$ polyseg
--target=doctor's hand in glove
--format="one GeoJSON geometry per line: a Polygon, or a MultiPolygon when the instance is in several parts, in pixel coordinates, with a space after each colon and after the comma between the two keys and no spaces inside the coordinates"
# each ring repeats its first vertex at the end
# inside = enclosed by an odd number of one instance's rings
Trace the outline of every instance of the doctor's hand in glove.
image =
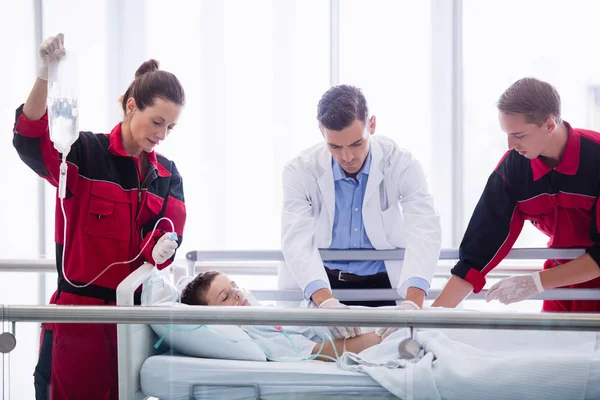
{"type": "Polygon", "coordinates": [[[58,61],[65,56],[64,39],[64,35],[60,32],[58,35],[49,37],[40,45],[39,52],[41,63],[38,73],[39,79],[48,80],[48,72],[50,63],[58,61]]]}
{"type": "Polygon", "coordinates": [[[491,287],[486,296],[486,301],[498,300],[504,304],[510,304],[528,299],[544,291],[544,288],[541,282],[540,271],[533,274],[521,276],[515,276],[501,280],[491,287]]]}
{"type": "MultiPolygon", "coordinates": [[[[421,307],[413,301],[407,300],[398,305],[394,310],[407,311],[412,311],[421,310],[421,307]]],[[[376,329],[375,333],[380,336],[382,340],[386,339],[389,335],[397,331],[400,327],[384,327],[376,329]]]]}
{"type": "MultiPolygon", "coordinates": [[[[329,327],[330,330],[335,339],[344,338],[348,338],[357,336],[361,334],[361,329],[358,327],[329,327]]],[[[341,303],[337,299],[332,297],[323,301],[318,307],[321,309],[350,309],[350,307],[341,303]]]]}
{"type": "Polygon", "coordinates": [[[176,239],[172,241],[171,237],[172,233],[164,233],[158,240],[152,251],[152,257],[156,264],[163,264],[173,256],[178,246],[176,239]]]}

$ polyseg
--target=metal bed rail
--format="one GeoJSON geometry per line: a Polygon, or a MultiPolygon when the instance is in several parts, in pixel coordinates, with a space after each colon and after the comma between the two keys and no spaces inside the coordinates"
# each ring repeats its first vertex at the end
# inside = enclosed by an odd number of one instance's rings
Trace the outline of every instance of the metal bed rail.
{"type": "MultiPolygon", "coordinates": [[[[186,258],[190,275],[194,275],[198,271],[204,271],[217,268],[223,272],[231,274],[241,274],[250,273],[260,275],[277,275],[277,264],[284,261],[283,253],[278,250],[249,250],[203,251],[198,250],[186,253],[186,258]],[[271,265],[215,265],[210,262],[221,262],[270,261],[271,265]]],[[[319,249],[321,257],[324,261],[372,260],[404,260],[405,249],[379,250],[337,250],[319,249]]],[[[510,251],[504,260],[574,259],[586,253],[584,249],[516,248],[510,251]]],[[[594,289],[551,289],[531,298],[535,300],[600,300],[600,290],[594,289]]],[[[343,300],[402,300],[394,289],[383,289],[373,290],[366,289],[362,290],[334,290],[336,298],[343,300]]],[[[301,290],[253,290],[254,295],[260,300],[301,301],[303,297],[301,290]]],[[[531,273],[540,270],[540,266],[510,266],[502,265],[497,267],[487,275],[491,278],[503,278],[514,275],[531,273]]],[[[459,259],[459,249],[441,249],[439,260],[448,262],[459,259]]],[[[434,278],[446,278],[450,276],[451,265],[438,265],[434,274],[434,278]]],[[[480,300],[485,299],[486,291],[484,290],[477,294],[471,293],[467,300],[480,300]]],[[[435,299],[442,290],[432,288],[427,295],[426,299],[435,299]]]]}
{"type": "Polygon", "coordinates": [[[0,262],[0,272],[21,272],[44,273],[48,273],[57,272],[56,265],[56,261],[52,259],[2,259],[0,262]]]}
{"type": "MultiPolygon", "coordinates": [[[[199,251],[191,251],[186,254],[186,259],[191,266],[198,261],[234,261],[247,260],[274,261],[284,261],[283,253],[279,250],[237,250],[215,251],[199,251]]],[[[396,260],[404,260],[405,249],[377,250],[338,250],[320,249],[321,258],[326,261],[343,261],[396,260]]],[[[585,254],[585,249],[561,249],[539,248],[520,248],[511,250],[505,259],[518,259],[522,260],[529,259],[573,259],[585,254]]],[[[459,257],[459,249],[450,248],[452,249],[441,249],[439,260],[457,260],[459,257]]]]}
{"type": "MultiPolygon", "coordinates": [[[[331,292],[339,301],[385,301],[390,300],[399,301],[405,299],[398,294],[395,289],[335,289],[331,292]]],[[[549,289],[529,299],[530,300],[600,300],[600,289],[549,289]]],[[[292,301],[299,302],[304,299],[302,290],[252,290],[252,294],[259,300],[264,301],[292,301]]],[[[477,294],[471,293],[465,300],[485,300],[487,292],[487,290],[483,290],[477,294]]],[[[426,300],[433,300],[439,296],[441,289],[430,289],[426,296],[426,300]]]]}
{"type": "MultiPolygon", "coordinates": [[[[197,262],[216,261],[284,261],[282,252],[278,250],[228,250],[226,251],[191,251],[186,254],[185,259],[189,267],[194,267],[197,262]]],[[[381,250],[331,250],[321,249],[320,253],[323,260],[329,261],[352,260],[356,261],[367,260],[403,260],[405,249],[381,250]]],[[[537,248],[522,248],[511,250],[505,259],[510,260],[573,259],[585,254],[585,249],[559,249],[537,248]]],[[[56,272],[55,259],[2,259],[0,263],[0,272],[56,272]]],[[[458,260],[459,249],[441,249],[439,260],[458,260]]],[[[258,274],[271,274],[277,270],[274,266],[260,267],[251,266],[247,271],[254,271],[258,274]]],[[[518,269],[497,267],[494,271],[518,271],[518,269]]],[[[529,267],[523,271],[530,272],[529,267]]]]}
{"type": "MultiPolygon", "coordinates": [[[[189,275],[193,275],[196,268],[211,268],[201,263],[214,262],[253,261],[262,261],[281,262],[285,261],[282,252],[278,250],[237,250],[207,251],[198,250],[187,252],[186,257],[189,275]]],[[[339,261],[404,260],[405,249],[377,250],[339,250],[319,249],[323,261],[339,261]]],[[[505,260],[532,260],[555,259],[573,259],[585,254],[585,249],[560,249],[538,248],[518,248],[510,251],[505,260]]],[[[490,276],[505,277],[515,274],[536,272],[540,267],[513,267],[499,266],[489,273],[490,276]]],[[[269,265],[267,266],[247,266],[248,270],[254,268],[255,273],[261,275],[277,275],[277,265],[269,265]]],[[[459,249],[441,249],[439,260],[448,262],[459,259],[459,249]]],[[[435,272],[435,277],[449,277],[451,265],[438,265],[435,272]]],[[[218,266],[225,272],[232,274],[247,270],[242,266],[218,266]]]]}
{"type": "Polygon", "coordinates": [[[420,311],[405,311],[373,309],[329,310],[300,308],[294,309],[263,307],[151,307],[119,306],[110,307],[96,306],[26,306],[0,305],[1,321],[18,322],[89,323],[145,324],[184,324],[273,325],[277,324],[309,326],[352,326],[375,327],[387,326],[429,328],[500,329],[580,331],[600,331],[600,314],[566,313],[526,313],[482,312],[428,309],[420,311]]]}
{"type": "MultiPolygon", "coordinates": [[[[279,262],[284,260],[280,250],[234,251],[194,251],[186,253],[190,275],[194,275],[198,271],[203,271],[217,268],[221,271],[230,274],[276,276],[279,262]],[[241,265],[234,262],[267,261],[269,265],[241,265]],[[219,265],[210,264],[219,261],[219,265]]],[[[394,250],[320,250],[323,260],[366,260],[379,259],[386,260],[403,259],[404,249],[394,250]]],[[[522,249],[513,249],[505,259],[512,260],[569,259],[578,257],[584,253],[584,249],[566,249],[524,248],[522,249]]],[[[342,301],[355,300],[402,300],[394,289],[362,289],[360,290],[333,290],[336,297],[342,301]]],[[[0,272],[55,272],[55,261],[48,259],[36,260],[0,260],[0,272]]],[[[600,289],[553,289],[544,292],[532,298],[534,300],[600,300],[600,289]]],[[[300,301],[304,298],[301,290],[253,290],[254,295],[260,300],[291,301],[300,301]]],[[[508,266],[500,265],[487,275],[491,278],[502,278],[518,274],[532,273],[540,269],[539,266],[529,265],[508,266]]],[[[439,259],[447,262],[458,258],[458,249],[442,249],[439,259]]],[[[435,278],[448,278],[452,266],[447,263],[436,268],[435,278]]],[[[484,290],[477,294],[471,293],[467,300],[484,300],[486,291],[484,290]]],[[[432,288],[426,298],[435,299],[440,293],[440,289],[432,288]]],[[[183,268],[175,263],[172,268],[183,268]]]]}
{"type": "MultiPolygon", "coordinates": [[[[216,269],[224,273],[231,275],[277,276],[278,272],[278,262],[271,261],[267,261],[262,264],[258,264],[255,262],[233,261],[200,261],[196,262],[190,275],[194,275],[198,273],[216,269]]],[[[488,277],[499,278],[503,278],[515,275],[533,273],[541,270],[540,265],[527,265],[523,264],[513,265],[505,265],[501,264],[487,274],[488,277]]],[[[438,264],[434,274],[434,278],[450,278],[452,266],[446,264],[438,264]]]]}
{"type": "MultiPolygon", "coordinates": [[[[194,263],[194,272],[200,272],[216,268],[211,262],[219,262],[218,267],[220,271],[233,275],[247,275],[270,276],[276,276],[278,271],[277,262],[266,260],[266,263],[252,265],[246,262],[247,260],[242,258],[230,260],[222,259],[211,259],[210,257],[206,260],[200,260],[194,263]]],[[[0,259],[0,272],[25,273],[56,273],[56,267],[55,260],[49,259],[0,259]]],[[[504,265],[500,265],[490,272],[487,276],[501,277],[510,276],[516,274],[532,273],[540,269],[539,266],[529,265],[508,266],[504,265]]],[[[451,265],[438,265],[435,274],[435,278],[446,278],[450,276],[451,265]]],[[[174,265],[183,264],[184,259],[176,259],[174,265]]]]}

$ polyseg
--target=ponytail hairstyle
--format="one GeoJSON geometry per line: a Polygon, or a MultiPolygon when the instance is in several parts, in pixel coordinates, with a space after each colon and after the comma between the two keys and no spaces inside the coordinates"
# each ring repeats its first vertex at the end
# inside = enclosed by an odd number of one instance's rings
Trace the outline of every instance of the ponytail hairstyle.
{"type": "Polygon", "coordinates": [[[159,62],[153,59],[150,59],[142,64],[135,73],[135,78],[126,91],[120,100],[124,114],[126,111],[126,104],[129,98],[134,98],[136,103],[136,107],[141,111],[153,105],[156,98],[160,98],[167,101],[170,101],[180,106],[185,105],[185,94],[182,85],[174,74],[159,69],[159,62]]]}

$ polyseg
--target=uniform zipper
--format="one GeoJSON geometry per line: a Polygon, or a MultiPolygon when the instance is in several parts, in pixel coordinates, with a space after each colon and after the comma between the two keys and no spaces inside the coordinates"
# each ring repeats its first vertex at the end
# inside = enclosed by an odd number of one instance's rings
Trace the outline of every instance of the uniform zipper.
{"type": "Polygon", "coordinates": [[[152,168],[148,170],[143,182],[141,184],[139,178],[139,172],[137,176],[138,182],[138,208],[136,217],[135,221],[137,227],[137,224],[141,210],[142,192],[142,190],[148,179],[152,173],[156,168],[153,165],[152,168]]]}
{"type": "Polygon", "coordinates": [[[138,205],[137,214],[139,215],[141,199],[142,189],[142,185],[140,181],[140,171],[138,166],[136,162],[136,174],[138,185],[138,205]]]}

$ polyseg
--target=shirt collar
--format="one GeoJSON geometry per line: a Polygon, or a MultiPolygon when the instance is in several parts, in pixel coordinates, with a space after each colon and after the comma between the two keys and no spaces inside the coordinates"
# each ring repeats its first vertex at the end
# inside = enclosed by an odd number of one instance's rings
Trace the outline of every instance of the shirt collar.
{"type": "MultiPolygon", "coordinates": [[[[114,127],[109,135],[109,151],[113,154],[118,156],[134,158],[137,162],[139,159],[139,157],[132,156],[127,153],[124,148],[122,140],[121,122],[114,127]]],[[[157,159],[156,152],[152,151],[153,152],[146,152],[148,162],[156,168],[159,176],[162,177],[168,177],[171,175],[169,171],[159,163],[157,159]]]]}
{"type": "MultiPolygon", "coordinates": [[[[578,131],[574,129],[565,121],[564,122],[567,128],[567,132],[568,136],[567,141],[560,163],[556,166],[555,170],[560,173],[566,175],[575,175],[577,172],[579,164],[580,150],[580,136],[578,131]]],[[[552,167],[547,164],[539,157],[531,160],[531,165],[534,177],[534,180],[538,180],[544,176],[553,169],[552,167]]]]}
{"type": "MultiPolygon", "coordinates": [[[[332,156],[332,165],[333,171],[334,181],[338,181],[347,177],[345,172],[336,160],[332,156]]],[[[368,175],[370,171],[371,161],[372,157],[370,149],[369,152],[361,169],[357,175],[363,174],[368,175]]]]}

